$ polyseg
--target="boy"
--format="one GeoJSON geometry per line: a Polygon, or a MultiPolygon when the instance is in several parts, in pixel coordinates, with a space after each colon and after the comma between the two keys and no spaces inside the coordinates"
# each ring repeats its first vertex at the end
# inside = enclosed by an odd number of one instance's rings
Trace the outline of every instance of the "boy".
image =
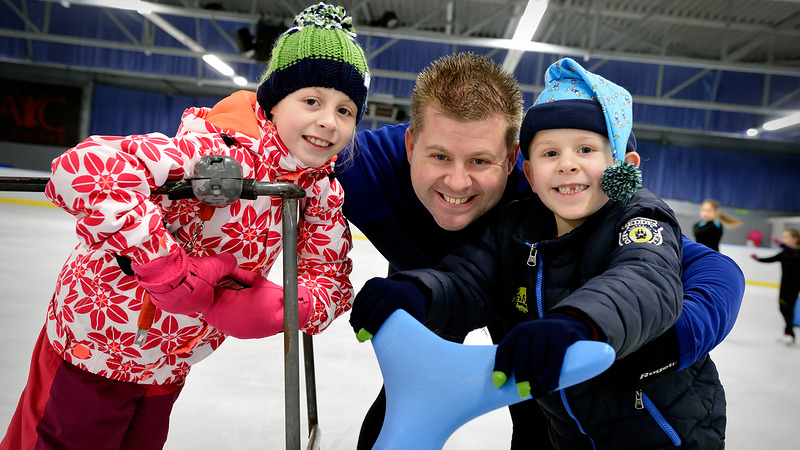
{"type": "Polygon", "coordinates": [[[606,375],[558,393],[548,394],[556,387],[565,349],[576,340],[593,339],[611,343],[624,366],[624,358],[670,328],[681,309],[682,290],[680,282],[681,238],[677,221],[668,206],[640,186],[635,140],[630,133],[632,115],[629,92],[587,71],[568,58],[549,67],[545,89],[526,115],[520,135],[521,149],[525,154],[524,172],[539,198],[512,203],[502,212],[479,241],[465,245],[446,257],[435,270],[402,272],[392,277],[393,283],[381,283],[379,291],[366,284],[356,299],[350,321],[362,340],[371,336],[394,309],[405,309],[419,319],[449,311],[448,326],[468,331],[487,325],[494,318],[502,319],[508,335],[498,346],[493,377],[499,386],[514,372],[521,396],[533,395],[545,411],[550,423],[550,437],[557,448],[723,448],[725,420],[722,390],[713,362],[703,357],[684,371],[667,371],[659,378],[637,383],[614,378],[614,366],[606,375]]]}

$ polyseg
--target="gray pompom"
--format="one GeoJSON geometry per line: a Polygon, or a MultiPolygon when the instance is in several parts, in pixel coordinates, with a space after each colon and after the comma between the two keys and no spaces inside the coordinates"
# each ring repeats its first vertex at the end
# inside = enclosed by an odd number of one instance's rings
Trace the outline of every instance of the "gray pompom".
{"type": "Polygon", "coordinates": [[[605,170],[601,179],[601,188],[611,200],[617,201],[632,197],[642,186],[642,177],[641,172],[638,167],[628,162],[624,162],[616,166],[609,167],[605,170]]]}

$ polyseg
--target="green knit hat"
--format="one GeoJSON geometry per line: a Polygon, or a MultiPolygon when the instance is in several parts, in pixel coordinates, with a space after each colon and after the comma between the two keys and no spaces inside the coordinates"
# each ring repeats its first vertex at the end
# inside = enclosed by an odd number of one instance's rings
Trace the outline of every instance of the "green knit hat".
{"type": "Polygon", "coordinates": [[[356,41],[356,36],[352,26],[352,19],[342,7],[320,3],[306,9],[295,17],[293,26],[280,36],[272,50],[272,56],[257,93],[258,102],[268,114],[275,105],[286,96],[304,87],[321,87],[335,89],[345,94],[354,101],[358,109],[356,119],[357,124],[363,116],[370,79],[366,58],[363,51],[356,41]]]}

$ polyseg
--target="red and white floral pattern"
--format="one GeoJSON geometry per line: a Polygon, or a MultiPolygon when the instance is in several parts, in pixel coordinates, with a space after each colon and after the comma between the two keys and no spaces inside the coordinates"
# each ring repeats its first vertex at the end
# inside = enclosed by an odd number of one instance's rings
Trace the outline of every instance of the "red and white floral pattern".
{"type": "MultiPolygon", "coordinates": [[[[167,254],[190,241],[200,226],[200,210],[209,208],[194,199],[170,201],[167,197],[150,193],[169,179],[191,178],[195,161],[208,154],[229,155],[243,164],[243,177],[266,181],[292,182],[304,188],[307,197],[301,199],[298,229],[298,282],[312,290],[315,298],[314,313],[304,332],[318,334],[351,306],[353,291],[349,278],[353,266],[348,256],[352,243],[349,227],[341,212],[344,194],[338,182],[330,178],[333,162],[316,169],[308,169],[284,147],[258,104],[253,112],[264,135],[259,140],[233,130],[224,130],[205,120],[208,108],[187,108],[175,138],[158,133],[123,137],[93,136],[57,158],[52,165],[52,176],[45,193],[53,202],[77,218],[76,230],[79,241],[60,273],[47,318],[47,333],[57,352],[69,362],[88,371],[116,380],[143,383],[168,384],[183,380],[192,365],[206,357],[222,343],[226,336],[204,322],[201,314],[175,315],[158,310],[143,346],[136,345],[137,320],[145,292],[131,276],[124,275],[113,254],[118,253],[139,264],[167,254]],[[220,137],[223,132],[234,137],[238,142],[229,148],[220,137]]],[[[282,248],[281,201],[280,197],[260,197],[255,200],[240,200],[226,207],[214,208],[188,253],[194,257],[227,252],[235,254],[241,267],[267,275],[282,248]]]]}

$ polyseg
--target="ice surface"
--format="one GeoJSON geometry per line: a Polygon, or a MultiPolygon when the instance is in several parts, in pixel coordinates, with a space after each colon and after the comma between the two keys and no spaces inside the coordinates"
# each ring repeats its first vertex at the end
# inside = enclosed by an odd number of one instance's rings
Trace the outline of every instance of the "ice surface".
{"type": "MultiPolygon", "coordinates": [[[[274,449],[284,448],[283,339],[279,336],[256,341],[227,340],[216,353],[195,366],[173,411],[167,450],[274,449]]],[[[43,195],[0,193],[0,235],[0,434],[4,434],[25,382],[32,348],[42,325],[59,269],[76,242],[73,218],[62,210],[44,206],[43,195]]],[[[777,288],[748,285],[739,319],[731,335],[711,354],[718,366],[727,393],[728,407],[727,448],[731,450],[765,448],[784,450],[798,449],[797,427],[800,403],[800,346],[789,347],[777,341],[783,327],[777,306],[777,288]]],[[[380,372],[370,343],[358,344],[345,314],[320,336],[314,338],[319,416],[323,449],[354,449],[361,421],[381,386],[380,372]]],[[[476,419],[457,431],[446,444],[445,449],[508,449],[511,422],[503,408],[476,419]]],[[[356,238],[352,255],[354,262],[353,282],[357,289],[369,278],[386,274],[386,262],[366,240],[356,238]]],[[[487,335],[479,330],[470,336],[469,343],[490,343],[487,335]]],[[[269,278],[281,283],[280,267],[269,278]]],[[[303,433],[307,432],[303,410],[303,433]]]]}

